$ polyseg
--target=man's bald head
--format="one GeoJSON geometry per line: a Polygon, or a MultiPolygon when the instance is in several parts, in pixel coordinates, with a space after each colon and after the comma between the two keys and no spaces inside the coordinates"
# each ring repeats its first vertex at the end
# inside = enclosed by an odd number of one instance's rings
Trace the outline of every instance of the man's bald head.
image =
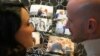
{"type": "Polygon", "coordinates": [[[69,28],[69,29],[72,35],[73,39],[73,41],[78,42],[80,42],[91,39],[96,39],[100,37],[100,0],[69,0],[67,6],[67,11],[68,15],[67,13],[68,19],[67,27],[69,28]]]}
{"type": "Polygon", "coordinates": [[[100,19],[100,0],[69,0],[68,4],[68,8],[66,8],[71,10],[68,12],[74,12],[72,13],[76,15],[75,16],[81,17],[85,19],[85,18],[89,18],[92,17],[99,20],[100,22],[99,17],[100,19]]]}

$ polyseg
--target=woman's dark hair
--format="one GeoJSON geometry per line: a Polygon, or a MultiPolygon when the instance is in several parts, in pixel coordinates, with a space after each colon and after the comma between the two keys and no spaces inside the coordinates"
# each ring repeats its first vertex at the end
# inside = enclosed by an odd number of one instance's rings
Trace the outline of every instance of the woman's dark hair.
{"type": "Polygon", "coordinates": [[[21,25],[21,20],[20,11],[22,7],[25,8],[24,5],[18,2],[19,3],[15,2],[11,3],[13,2],[2,2],[4,3],[0,3],[0,56],[24,56],[25,54],[25,49],[21,44],[16,41],[15,37],[16,33],[19,29],[21,25]]]}

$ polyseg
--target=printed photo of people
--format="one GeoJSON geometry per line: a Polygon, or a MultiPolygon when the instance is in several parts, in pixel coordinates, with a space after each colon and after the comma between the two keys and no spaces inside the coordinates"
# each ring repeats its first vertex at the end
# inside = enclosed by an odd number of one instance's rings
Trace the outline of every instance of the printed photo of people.
{"type": "Polygon", "coordinates": [[[44,20],[40,19],[39,23],[37,24],[37,28],[35,28],[39,31],[45,31],[45,24],[44,20]]]}
{"type": "Polygon", "coordinates": [[[72,53],[74,50],[74,46],[73,48],[74,44],[70,39],[62,37],[54,36],[50,36],[49,39],[47,46],[47,50],[45,51],[49,52],[53,52],[62,54],[66,54],[64,55],[67,56],[67,55],[72,53]]]}
{"type": "Polygon", "coordinates": [[[65,32],[65,26],[66,24],[68,19],[66,15],[65,10],[57,10],[56,13],[56,18],[55,19],[57,23],[56,24],[56,28],[55,32],[58,34],[64,34],[65,32]]]}
{"type": "Polygon", "coordinates": [[[40,16],[52,16],[53,14],[53,6],[41,5],[31,5],[30,10],[30,14],[40,16]]]}
{"type": "Polygon", "coordinates": [[[66,25],[68,20],[67,15],[67,11],[63,9],[58,9],[55,14],[54,17],[54,21],[56,22],[56,26],[55,30],[56,28],[55,33],[58,34],[64,35],[65,34],[70,35],[70,32],[66,25]]]}
{"type": "Polygon", "coordinates": [[[49,30],[50,25],[52,25],[52,19],[43,18],[37,17],[33,17],[32,16],[31,21],[33,24],[33,26],[34,24],[37,31],[42,31],[47,32],[48,28],[49,30]]]}

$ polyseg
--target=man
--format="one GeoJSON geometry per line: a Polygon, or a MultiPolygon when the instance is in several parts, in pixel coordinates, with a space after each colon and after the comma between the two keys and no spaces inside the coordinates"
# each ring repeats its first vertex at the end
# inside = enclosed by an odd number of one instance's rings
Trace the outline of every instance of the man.
{"type": "Polygon", "coordinates": [[[87,56],[100,56],[100,47],[99,49],[100,45],[99,42],[100,44],[100,0],[69,0],[67,6],[68,16],[67,14],[68,18],[68,22],[67,25],[71,33],[72,39],[72,41],[77,43],[81,43],[83,44],[85,49],[87,53],[87,56]]]}

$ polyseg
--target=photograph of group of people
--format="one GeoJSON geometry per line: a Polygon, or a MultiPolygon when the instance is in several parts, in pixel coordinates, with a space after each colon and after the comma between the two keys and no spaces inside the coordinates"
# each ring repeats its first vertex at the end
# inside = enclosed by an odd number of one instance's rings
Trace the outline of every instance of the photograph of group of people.
{"type": "MultiPolygon", "coordinates": [[[[70,39],[62,37],[54,36],[50,36],[49,39],[47,46],[47,50],[45,51],[50,52],[52,52],[64,54],[68,54],[69,53],[65,53],[67,52],[71,52],[69,54],[70,54],[70,56],[72,51],[73,53],[74,49],[74,46],[73,48],[74,44],[70,39]]],[[[66,56],[67,55],[65,55],[65,56],[66,56]]]]}
{"type": "Polygon", "coordinates": [[[30,9],[30,13],[33,15],[42,16],[52,16],[53,14],[53,6],[41,5],[31,5],[30,9]]]}
{"type": "Polygon", "coordinates": [[[32,17],[31,20],[33,24],[34,24],[37,31],[42,31],[47,32],[47,31],[52,24],[52,20],[50,19],[37,17],[32,17]]]}
{"type": "Polygon", "coordinates": [[[68,19],[66,14],[68,13],[66,11],[62,9],[58,9],[56,12],[55,19],[54,19],[56,22],[56,28],[55,32],[58,34],[70,34],[70,33],[67,27],[66,26],[68,19]]]}

